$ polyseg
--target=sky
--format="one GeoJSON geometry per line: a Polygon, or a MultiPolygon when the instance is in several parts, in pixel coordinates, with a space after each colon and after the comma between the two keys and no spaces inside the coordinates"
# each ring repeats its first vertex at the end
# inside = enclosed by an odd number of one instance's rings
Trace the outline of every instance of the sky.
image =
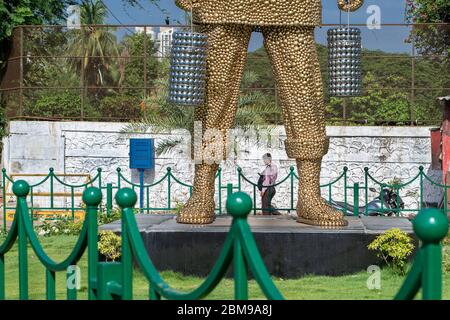
{"type": "MultiPolygon", "coordinates": [[[[184,11],[180,9],[174,4],[175,0],[159,0],[159,9],[147,0],[141,0],[144,9],[141,9],[128,6],[124,6],[121,0],[103,0],[113,14],[108,18],[108,23],[113,24],[124,24],[128,25],[137,24],[142,25],[161,24],[165,24],[165,19],[168,14],[171,24],[184,23],[184,11]]],[[[363,47],[372,50],[381,50],[389,52],[411,52],[411,46],[404,42],[409,33],[408,27],[393,27],[383,26],[378,30],[370,30],[366,27],[361,27],[363,39],[363,47]]],[[[350,15],[350,23],[365,24],[371,14],[367,13],[367,9],[371,6],[375,5],[380,8],[381,19],[381,23],[385,24],[404,23],[405,0],[366,0],[364,6],[356,12],[350,15]]],[[[336,4],[337,0],[322,0],[323,8],[323,24],[330,24],[339,23],[339,11],[336,4]]],[[[262,35],[259,33],[254,33],[249,47],[250,51],[256,50],[262,46],[262,35]]],[[[317,28],[316,33],[317,42],[325,44],[327,27],[317,28]]],[[[346,12],[342,17],[344,22],[348,21],[346,12]]]]}

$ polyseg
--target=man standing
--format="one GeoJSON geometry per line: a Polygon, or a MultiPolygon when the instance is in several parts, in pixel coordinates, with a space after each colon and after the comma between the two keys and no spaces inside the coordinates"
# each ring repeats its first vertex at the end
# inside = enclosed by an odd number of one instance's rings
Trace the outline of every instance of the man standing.
{"type": "Polygon", "coordinates": [[[280,213],[272,206],[271,202],[276,192],[275,186],[277,178],[278,173],[278,169],[276,165],[272,163],[272,158],[270,152],[263,155],[263,160],[266,167],[260,175],[263,177],[261,194],[262,200],[262,209],[263,215],[280,215],[280,213]]]}

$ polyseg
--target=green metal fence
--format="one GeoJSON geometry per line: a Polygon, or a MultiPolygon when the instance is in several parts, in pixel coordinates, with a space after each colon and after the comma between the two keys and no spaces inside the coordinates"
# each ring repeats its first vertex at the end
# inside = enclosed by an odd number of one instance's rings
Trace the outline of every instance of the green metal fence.
{"type": "MultiPolygon", "coordinates": [[[[86,183],[76,184],[71,184],[63,181],[62,176],[55,173],[53,168],[50,168],[48,174],[38,181],[30,185],[29,208],[28,212],[31,218],[31,223],[39,218],[35,214],[36,211],[43,211],[60,212],[62,216],[66,216],[70,219],[74,221],[76,212],[83,210],[81,199],[81,192],[90,186],[96,185],[102,189],[102,171],[99,167],[95,176],[89,179],[86,183]],[[44,196],[48,201],[46,206],[35,205],[35,201],[38,196],[44,196]],[[39,188],[45,187],[48,192],[35,191],[39,188]],[[80,199],[79,203],[75,203],[78,196],[80,199]]],[[[15,211],[15,206],[9,206],[8,191],[8,183],[13,184],[14,180],[7,174],[4,168],[2,170],[2,183],[1,187],[2,197],[2,201],[3,229],[6,230],[8,211],[15,211]]],[[[28,176],[37,176],[30,173],[28,176]]],[[[52,216],[46,219],[55,219],[52,216]]],[[[76,175],[63,175],[66,176],[78,176],[76,175]]]]}
{"type": "MultiPolygon", "coordinates": [[[[113,209],[113,196],[121,187],[129,187],[134,190],[139,189],[140,186],[124,176],[120,168],[116,169],[117,177],[115,183],[102,183],[102,169],[97,169],[97,174],[86,183],[78,184],[70,184],[63,181],[61,176],[56,174],[51,167],[48,174],[39,181],[30,186],[29,208],[32,221],[36,219],[32,212],[46,210],[59,211],[73,220],[75,213],[83,209],[80,200],[77,204],[75,200],[77,194],[81,195],[81,191],[90,186],[97,185],[105,196],[103,211],[109,215],[113,209]],[[36,189],[45,183],[47,183],[49,205],[42,207],[35,206],[36,189]],[[65,196],[67,200],[65,205],[55,205],[55,200],[62,195],[55,191],[58,186],[66,189],[65,196]]],[[[433,181],[424,171],[423,167],[419,167],[416,175],[404,183],[390,184],[378,180],[369,172],[369,168],[364,168],[364,182],[349,183],[348,168],[344,167],[342,172],[339,176],[328,183],[320,185],[327,200],[332,202],[335,188],[342,188],[342,199],[337,199],[343,202],[343,212],[347,212],[347,208],[353,208],[353,215],[358,216],[359,212],[360,198],[365,208],[365,214],[368,214],[367,205],[370,201],[370,186],[375,186],[377,192],[386,187],[396,191],[398,204],[402,193],[415,182],[418,190],[418,204],[416,208],[385,208],[383,203],[380,213],[393,212],[397,215],[404,213],[417,212],[426,206],[423,200],[425,183],[442,189],[444,197],[443,202],[443,211],[448,213],[447,196],[446,190],[450,187],[433,181]]],[[[144,185],[144,206],[141,212],[148,213],[156,212],[161,213],[176,210],[178,205],[173,196],[176,185],[186,188],[189,194],[192,194],[192,186],[175,176],[172,170],[169,166],[165,174],[153,183],[144,185]],[[153,203],[157,191],[166,193],[166,203],[162,205],[153,203]]],[[[221,167],[216,173],[216,215],[225,213],[222,202],[224,194],[229,194],[235,191],[245,191],[249,193],[253,201],[252,213],[255,214],[262,209],[258,204],[258,193],[257,184],[244,174],[242,168],[237,167],[237,185],[224,182],[221,167]]],[[[277,208],[277,210],[290,212],[295,210],[297,196],[296,191],[298,179],[294,167],[290,167],[287,175],[279,180],[274,186],[278,187],[284,184],[288,186],[289,198],[287,206],[277,208]]],[[[3,204],[2,208],[3,218],[3,229],[6,230],[6,221],[7,213],[14,210],[14,206],[8,206],[7,195],[7,184],[15,181],[2,169],[2,188],[3,204]]]]}
{"type": "MultiPolygon", "coordinates": [[[[83,193],[83,200],[86,205],[86,216],[81,233],[75,246],[67,258],[61,262],[55,262],[47,255],[33,229],[26,197],[30,194],[30,187],[27,182],[20,180],[14,183],[13,191],[17,198],[16,214],[6,239],[0,246],[0,300],[7,298],[5,283],[5,256],[16,242],[18,243],[19,269],[19,299],[24,300],[29,298],[28,277],[28,242],[45,269],[46,279],[46,299],[52,300],[56,299],[55,276],[56,272],[67,272],[68,268],[76,265],[86,250],[88,257],[88,298],[92,300],[123,299],[128,300],[133,298],[133,259],[148,280],[149,290],[148,298],[152,300],[169,299],[200,299],[206,297],[224,277],[228,268],[232,263],[235,290],[234,295],[236,299],[243,300],[248,299],[248,270],[252,273],[266,297],[270,299],[283,299],[282,295],[273,282],[261,257],[246,218],[253,208],[251,197],[243,192],[232,193],[228,196],[226,206],[233,220],[220,254],[210,273],[199,287],[189,292],[181,292],[169,286],[158,272],[146,250],[135,219],[134,209],[137,199],[136,192],[129,188],[122,188],[115,194],[116,201],[122,211],[121,226],[122,233],[121,262],[98,262],[98,227],[97,216],[102,198],[101,189],[94,187],[86,188],[83,193]]],[[[441,242],[448,232],[448,219],[440,210],[427,209],[420,212],[414,222],[414,230],[422,243],[414,260],[413,265],[395,299],[413,299],[421,287],[424,299],[442,299],[442,269],[441,242]]],[[[75,288],[67,288],[67,299],[77,299],[77,292],[75,288]]]]}

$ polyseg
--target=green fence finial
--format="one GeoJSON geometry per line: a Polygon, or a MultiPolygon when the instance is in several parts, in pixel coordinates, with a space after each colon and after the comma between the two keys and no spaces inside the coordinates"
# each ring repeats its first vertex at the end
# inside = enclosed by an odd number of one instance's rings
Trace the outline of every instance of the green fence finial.
{"type": "Polygon", "coordinates": [[[125,208],[134,207],[137,201],[137,195],[135,191],[130,188],[121,188],[116,194],[115,198],[116,202],[122,209],[125,208]]]}
{"type": "Polygon", "coordinates": [[[102,193],[100,189],[95,187],[89,187],[84,190],[82,197],[84,203],[88,206],[93,206],[93,207],[97,206],[101,203],[102,197],[102,193]]]}
{"type": "Polygon", "coordinates": [[[426,243],[438,243],[447,235],[449,227],[448,226],[448,220],[447,216],[438,209],[432,208],[421,210],[414,220],[413,223],[414,232],[416,233],[420,240],[426,243]]]}
{"type": "Polygon", "coordinates": [[[251,198],[247,193],[241,192],[235,192],[228,196],[226,203],[227,212],[233,216],[233,218],[246,218],[252,209],[252,202],[251,198]]]}
{"type": "Polygon", "coordinates": [[[26,181],[22,180],[19,180],[13,183],[12,192],[18,197],[26,197],[28,194],[30,190],[30,186],[29,185],[26,181]]]}

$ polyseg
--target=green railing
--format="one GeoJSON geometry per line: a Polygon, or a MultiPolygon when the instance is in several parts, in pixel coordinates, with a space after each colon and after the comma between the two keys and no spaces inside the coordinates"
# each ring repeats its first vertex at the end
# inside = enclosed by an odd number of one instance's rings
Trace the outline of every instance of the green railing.
{"type": "MultiPolygon", "coordinates": [[[[190,292],[180,292],[170,287],[162,278],[147,253],[136,222],[134,209],[137,199],[136,192],[129,188],[122,188],[116,194],[116,200],[122,211],[122,232],[121,263],[98,262],[98,224],[97,220],[98,208],[102,200],[102,194],[99,188],[89,187],[83,193],[83,200],[86,205],[86,217],[81,233],[73,250],[63,262],[58,263],[52,260],[44,251],[33,229],[28,211],[27,197],[31,189],[27,182],[20,180],[14,183],[13,191],[17,198],[16,215],[5,241],[0,247],[0,299],[5,299],[5,256],[17,240],[18,244],[19,266],[19,299],[24,300],[28,299],[28,260],[27,243],[29,242],[34,252],[46,271],[46,299],[51,300],[56,298],[55,285],[55,272],[64,271],[77,264],[87,248],[88,254],[88,298],[93,300],[98,299],[132,299],[133,259],[136,261],[149,283],[149,299],[158,300],[162,298],[169,299],[200,299],[206,297],[224,277],[230,265],[234,266],[235,299],[248,299],[248,281],[247,274],[250,270],[268,299],[284,299],[273,283],[260,255],[246,219],[252,207],[251,198],[244,193],[235,193],[228,198],[227,208],[234,218],[218,259],[205,281],[196,289],[190,292]]],[[[76,289],[67,289],[67,299],[77,299],[76,289]]]]}
{"type": "MultiPolygon", "coordinates": [[[[50,168],[49,173],[36,183],[30,185],[29,210],[30,215],[35,219],[33,212],[46,210],[60,212],[72,219],[82,208],[81,201],[77,202],[76,197],[81,195],[81,191],[92,185],[97,185],[105,196],[105,213],[110,214],[114,206],[113,201],[114,195],[120,188],[127,186],[136,191],[140,186],[124,176],[120,168],[117,169],[117,179],[115,183],[102,183],[102,170],[97,168],[97,174],[86,183],[78,184],[68,184],[50,168]],[[45,206],[34,205],[37,194],[36,189],[42,187],[46,182],[48,190],[47,195],[49,204],[45,206]],[[56,205],[54,200],[63,197],[67,199],[65,205],[56,205]],[[65,188],[66,193],[56,192],[58,186],[65,188]]],[[[364,182],[348,183],[348,168],[344,167],[342,173],[331,182],[320,185],[323,191],[325,188],[326,200],[332,202],[335,188],[343,189],[342,195],[343,199],[343,212],[346,213],[348,207],[353,208],[353,214],[358,217],[360,200],[362,195],[366,216],[370,194],[370,186],[374,186],[381,192],[383,188],[389,188],[395,191],[397,195],[397,203],[399,203],[405,189],[417,182],[418,196],[418,208],[385,208],[383,200],[380,212],[393,212],[397,215],[406,212],[417,212],[424,207],[424,184],[428,183],[444,191],[443,211],[448,213],[447,198],[447,191],[450,187],[433,181],[429,176],[424,173],[423,167],[419,167],[419,172],[412,178],[402,184],[390,184],[382,182],[373,177],[368,168],[364,168],[364,182]]],[[[175,184],[187,189],[189,194],[192,194],[192,185],[182,181],[173,174],[172,169],[168,167],[166,173],[154,183],[144,185],[144,206],[142,210],[145,213],[171,211],[176,211],[178,204],[174,196],[175,184]],[[151,202],[156,199],[157,192],[163,192],[167,195],[165,204],[151,202]]],[[[257,183],[246,177],[239,166],[237,172],[237,185],[223,182],[222,171],[220,167],[216,175],[216,190],[217,194],[216,215],[225,213],[222,202],[225,190],[228,195],[235,191],[247,191],[253,199],[252,213],[256,214],[261,209],[258,205],[258,194],[257,183]]],[[[294,167],[290,167],[289,173],[275,184],[275,188],[287,183],[289,195],[288,205],[276,209],[280,211],[295,211],[297,197],[296,192],[298,176],[295,172],[294,167]]],[[[15,181],[2,169],[2,188],[3,204],[2,208],[3,218],[3,230],[6,230],[7,213],[15,209],[8,205],[7,189],[6,185],[15,181]]]]}
{"type": "Polygon", "coordinates": [[[440,210],[434,209],[422,209],[413,222],[413,227],[415,233],[421,241],[421,246],[414,259],[413,264],[401,288],[394,299],[399,300],[411,300],[416,296],[420,289],[422,289],[422,295],[424,300],[442,300],[442,247],[441,242],[447,236],[448,230],[448,218],[440,210]]]}
{"type": "MultiPolygon", "coordinates": [[[[16,212],[14,220],[5,241],[0,246],[0,300],[7,298],[5,284],[5,256],[17,241],[18,245],[19,271],[19,299],[24,300],[29,298],[28,277],[28,242],[45,270],[46,278],[46,298],[53,301],[56,297],[55,274],[59,272],[65,272],[76,265],[87,249],[88,256],[88,300],[123,299],[128,300],[133,298],[133,261],[136,261],[148,282],[149,286],[148,298],[153,300],[168,299],[200,299],[208,296],[224,277],[230,265],[233,265],[234,291],[235,298],[242,300],[248,299],[248,270],[252,273],[266,297],[270,299],[283,299],[282,295],[273,282],[261,257],[246,218],[253,208],[251,197],[243,192],[231,193],[227,199],[226,206],[233,219],[218,259],[203,283],[191,292],[181,292],[169,286],[160,275],[147,252],[136,222],[134,208],[137,201],[136,192],[129,188],[122,188],[116,194],[116,201],[122,211],[121,226],[122,234],[121,262],[98,262],[98,227],[97,216],[102,197],[101,189],[94,187],[86,188],[83,193],[83,200],[86,205],[86,218],[81,232],[75,246],[66,259],[59,263],[54,261],[47,255],[33,229],[28,208],[27,197],[30,193],[30,187],[27,182],[20,180],[13,183],[13,191],[17,198],[16,212]]],[[[418,251],[404,283],[395,298],[400,299],[413,299],[422,287],[423,299],[442,299],[442,270],[441,241],[448,233],[448,219],[441,211],[434,209],[425,209],[420,212],[413,223],[415,233],[421,241],[421,246],[418,251]]],[[[77,299],[76,287],[67,288],[67,299],[77,299]]]]}
{"type": "MultiPolygon", "coordinates": [[[[60,212],[68,216],[69,219],[74,220],[76,211],[82,211],[83,209],[81,201],[81,192],[85,189],[95,184],[102,189],[102,170],[98,167],[97,174],[92,178],[90,178],[88,182],[79,184],[72,184],[64,182],[61,176],[55,174],[54,169],[50,167],[49,173],[40,180],[30,185],[29,208],[29,212],[32,222],[38,219],[35,215],[35,211],[45,211],[60,212]],[[37,197],[44,197],[48,201],[45,206],[35,205],[35,201],[37,197]],[[48,192],[35,191],[40,187],[42,188],[47,183],[48,192]],[[75,202],[78,195],[80,198],[79,204],[75,202]],[[66,190],[59,190],[58,187],[65,189],[66,190]]],[[[2,168],[2,185],[1,189],[2,195],[2,201],[3,229],[6,230],[7,215],[8,211],[14,210],[15,207],[8,206],[8,196],[7,183],[14,183],[14,180],[6,174],[6,170],[2,168]]],[[[50,217],[49,219],[54,219],[54,217],[50,217]]],[[[29,176],[33,176],[31,173],[29,176]]]]}
{"type": "MultiPolygon", "coordinates": [[[[424,167],[420,165],[418,173],[407,181],[402,183],[392,184],[382,182],[373,177],[369,172],[369,168],[365,167],[364,170],[365,174],[364,175],[365,180],[362,188],[365,196],[365,204],[369,203],[369,186],[373,184],[377,186],[381,190],[385,188],[393,190],[397,196],[396,202],[400,204],[401,192],[399,192],[414,183],[417,183],[418,195],[418,203],[417,208],[401,208],[399,207],[395,209],[387,208],[383,207],[384,203],[382,200],[382,207],[379,212],[393,212],[398,216],[402,213],[416,213],[425,208],[424,195],[424,185],[426,182],[433,186],[443,189],[443,204],[441,209],[444,213],[448,213],[447,196],[447,191],[450,187],[450,185],[441,184],[434,181],[424,172],[424,167]]],[[[366,207],[366,216],[367,214],[367,205],[366,207]]]]}

